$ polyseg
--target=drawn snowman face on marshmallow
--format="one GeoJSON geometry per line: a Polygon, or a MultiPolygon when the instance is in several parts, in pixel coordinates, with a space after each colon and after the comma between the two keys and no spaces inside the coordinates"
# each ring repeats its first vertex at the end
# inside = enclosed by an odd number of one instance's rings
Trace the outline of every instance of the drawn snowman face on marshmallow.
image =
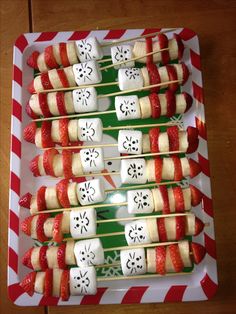
{"type": "Polygon", "coordinates": [[[90,181],[86,182],[84,182],[83,186],[80,186],[79,188],[79,192],[81,200],[86,201],[90,203],[92,203],[94,201],[95,189],[92,185],[90,181]]]}
{"type": "Polygon", "coordinates": [[[80,153],[81,155],[81,161],[84,173],[85,172],[98,172],[103,170],[105,166],[104,163],[104,159],[103,152],[102,148],[91,148],[87,149],[81,149],[80,153]]]}
{"type": "Polygon", "coordinates": [[[141,154],[142,152],[142,133],[141,131],[125,130],[121,130],[119,131],[118,140],[118,149],[120,153],[137,154],[141,154]]]}
{"type": "Polygon", "coordinates": [[[126,184],[132,183],[141,184],[146,183],[147,179],[146,168],[146,160],[143,158],[139,158],[135,159],[125,159],[121,160],[121,177],[122,183],[128,183],[126,184]]]}
{"type": "Polygon", "coordinates": [[[121,250],[120,255],[121,264],[123,275],[127,276],[131,276],[139,274],[143,274],[146,273],[146,269],[145,252],[144,248],[140,248],[140,249],[121,250]]]}
{"type": "Polygon", "coordinates": [[[96,234],[96,212],[94,208],[87,208],[84,210],[72,210],[70,213],[70,232],[73,238],[81,238],[90,236],[96,234]]]}
{"type": "Polygon", "coordinates": [[[94,141],[99,142],[102,140],[103,128],[101,120],[102,119],[96,118],[92,119],[79,119],[78,122],[78,134],[79,140],[84,141],[94,141]]]}
{"type": "Polygon", "coordinates": [[[116,114],[119,121],[126,120],[134,119],[138,119],[141,118],[141,114],[140,107],[138,99],[138,97],[134,95],[135,96],[119,96],[115,97],[115,102],[116,114]]]}
{"type": "Polygon", "coordinates": [[[96,283],[96,271],[94,267],[90,266],[91,267],[79,267],[71,268],[70,271],[70,278],[69,282],[70,288],[70,292],[72,296],[85,295],[91,295],[96,294],[97,290],[96,283]]]}
{"type": "Polygon", "coordinates": [[[105,200],[106,196],[104,185],[102,180],[98,179],[93,179],[95,180],[91,180],[80,183],[78,183],[77,188],[77,196],[79,201],[81,205],[88,205],[96,203],[102,202],[105,200]]]}
{"type": "Polygon", "coordinates": [[[118,74],[118,78],[119,86],[120,90],[124,90],[137,89],[141,88],[144,86],[144,82],[141,70],[138,68],[126,68],[124,69],[119,69],[118,74]]]}
{"type": "Polygon", "coordinates": [[[95,37],[89,37],[89,38],[81,40],[76,41],[75,43],[77,50],[77,54],[80,61],[81,62],[92,60],[92,59],[97,60],[101,59],[103,57],[103,53],[99,43],[95,37]]]}
{"type": "Polygon", "coordinates": [[[146,220],[137,220],[135,221],[134,221],[125,225],[125,237],[128,244],[129,245],[136,245],[142,243],[151,243],[151,240],[149,235],[148,228],[146,220]]]}
{"type": "Polygon", "coordinates": [[[73,90],[72,94],[73,100],[74,109],[76,113],[87,112],[96,111],[97,109],[97,96],[96,89],[91,87],[92,88],[85,88],[81,89],[73,90]]]}
{"type": "Polygon", "coordinates": [[[101,82],[102,79],[101,72],[96,62],[97,61],[90,61],[86,62],[77,64],[74,64],[72,69],[73,69],[74,76],[76,83],[79,87],[81,85],[92,84],[96,84],[100,82],[101,82]]]}
{"type": "Polygon", "coordinates": [[[124,68],[134,67],[135,64],[134,61],[127,62],[119,65],[115,65],[116,63],[121,62],[127,61],[131,59],[133,57],[132,52],[132,46],[128,45],[123,45],[121,46],[115,46],[111,47],[111,52],[112,62],[115,66],[114,67],[115,69],[124,68]]]}
{"type": "Polygon", "coordinates": [[[77,263],[77,265],[83,267],[83,266],[87,266],[103,264],[104,262],[104,253],[102,245],[100,239],[88,239],[90,240],[85,240],[76,242],[74,248],[74,252],[77,263]]]}
{"type": "Polygon", "coordinates": [[[128,208],[128,212],[131,213],[151,213],[154,209],[154,205],[153,198],[151,190],[147,189],[144,189],[140,190],[131,190],[127,192],[128,208]]]}

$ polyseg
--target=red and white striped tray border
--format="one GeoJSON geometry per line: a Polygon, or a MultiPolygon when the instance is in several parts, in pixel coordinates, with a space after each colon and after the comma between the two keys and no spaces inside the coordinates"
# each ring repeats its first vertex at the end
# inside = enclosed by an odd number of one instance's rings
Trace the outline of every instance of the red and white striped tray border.
{"type": "MultiPolygon", "coordinates": [[[[195,101],[195,112],[193,124],[197,125],[200,135],[200,142],[197,154],[193,154],[193,158],[198,159],[203,169],[201,174],[195,179],[194,184],[204,193],[202,208],[204,212],[203,220],[211,223],[209,228],[205,228],[204,236],[193,239],[206,246],[207,254],[201,265],[195,266],[193,274],[187,276],[162,278],[157,280],[133,280],[117,282],[110,282],[98,288],[98,293],[94,296],[71,297],[68,302],[62,302],[56,297],[46,298],[38,294],[29,297],[19,285],[18,259],[19,247],[19,207],[18,203],[21,187],[21,178],[20,174],[21,164],[22,106],[22,82],[23,54],[26,48],[41,41],[50,44],[62,41],[83,39],[89,36],[95,36],[100,40],[123,39],[157,31],[162,29],[93,31],[57,32],[23,34],[16,40],[14,48],[14,56],[12,90],[11,158],[10,177],[8,255],[8,291],[10,299],[17,305],[25,306],[35,305],[112,304],[119,303],[123,304],[157,302],[189,301],[210,299],[217,291],[217,279],[216,254],[210,181],[210,177],[204,109],[203,93],[199,46],[197,35],[191,30],[181,28],[174,32],[179,33],[185,44],[189,48],[187,51],[188,55],[187,59],[193,75],[184,86],[184,90],[191,90],[195,101]]],[[[197,216],[200,208],[196,208],[195,212],[197,216]]]]}

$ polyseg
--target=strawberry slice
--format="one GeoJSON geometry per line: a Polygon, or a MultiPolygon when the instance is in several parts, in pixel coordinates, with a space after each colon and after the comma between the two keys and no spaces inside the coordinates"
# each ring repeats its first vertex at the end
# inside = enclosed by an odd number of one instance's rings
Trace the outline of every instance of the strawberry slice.
{"type": "Polygon", "coordinates": [[[46,174],[52,176],[56,177],[55,176],[53,165],[53,161],[55,156],[56,155],[60,152],[54,148],[50,148],[52,149],[45,150],[43,154],[43,166],[46,174]]]}
{"type": "Polygon", "coordinates": [[[63,115],[67,115],[67,112],[65,104],[65,94],[62,92],[56,92],[56,101],[58,110],[60,115],[65,116],[63,115]]]}
{"type": "Polygon", "coordinates": [[[193,99],[191,95],[185,92],[183,92],[184,97],[186,102],[186,106],[185,113],[191,108],[193,101],[193,99]]]}
{"type": "Polygon", "coordinates": [[[159,186],[159,189],[162,197],[163,203],[163,211],[162,209],[163,214],[169,214],[170,212],[170,207],[168,194],[168,190],[166,186],[159,186]]]}
{"type": "Polygon", "coordinates": [[[196,236],[202,232],[204,228],[204,223],[197,217],[195,217],[195,231],[194,235],[196,236]]]}
{"type": "Polygon", "coordinates": [[[62,300],[63,301],[67,301],[69,298],[70,293],[69,292],[69,270],[64,270],[61,277],[60,295],[60,296],[62,300]]]}
{"type": "Polygon", "coordinates": [[[158,218],[157,221],[157,225],[158,231],[160,242],[166,242],[168,240],[166,231],[165,222],[165,218],[158,218]]]}
{"type": "Polygon", "coordinates": [[[69,208],[70,206],[70,204],[68,196],[68,185],[69,181],[68,179],[64,179],[59,182],[58,182],[56,186],[57,194],[58,199],[61,206],[65,208],[69,208]]]}
{"type": "Polygon", "coordinates": [[[205,257],[206,251],[205,247],[204,247],[201,245],[197,243],[192,242],[191,244],[190,244],[193,255],[193,259],[195,263],[195,264],[199,264],[203,259],[205,257]]]}
{"type": "Polygon", "coordinates": [[[36,156],[31,160],[30,165],[29,167],[31,172],[32,172],[35,177],[40,176],[40,173],[38,165],[39,158],[40,156],[38,155],[36,156]]]}
{"type": "Polygon", "coordinates": [[[63,88],[66,88],[70,86],[65,72],[64,69],[59,69],[58,68],[57,73],[61,82],[63,88]]]}
{"type": "Polygon", "coordinates": [[[47,66],[51,68],[51,69],[56,68],[59,66],[54,56],[53,50],[53,46],[51,46],[53,45],[46,47],[44,51],[44,59],[47,66]]]}
{"type": "Polygon", "coordinates": [[[35,122],[32,122],[29,124],[24,128],[23,135],[24,140],[26,140],[26,141],[31,143],[35,143],[35,138],[37,127],[37,126],[35,122]]]}
{"type": "Polygon", "coordinates": [[[53,282],[53,270],[51,269],[46,269],[45,273],[44,290],[44,295],[45,297],[49,297],[52,296],[53,282]]]}
{"type": "Polygon", "coordinates": [[[36,198],[37,202],[37,207],[39,212],[40,211],[45,210],[47,208],[46,205],[45,195],[46,189],[48,187],[44,186],[41,186],[37,192],[36,198]]]}
{"type": "Polygon", "coordinates": [[[34,78],[28,85],[27,89],[30,94],[32,94],[36,92],[34,86],[34,78]]]}
{"type": "Polygon", "coordinates": [[[184,46],[181,38],[179,35],[179,34],[174,33],[173,36],[177,43],[178,49],[178,60],[181,60],[182,59],[184,50],[184,46]]]}
{"type": "MultiPolygon", "coordinates": [[[[147,54],[152,52],[153,50],[153,46],[152,37],[147,37],[146,39],[145,37],[146,47],[146,52],[147,54]]],[[[146,63],[149,64],[149,63],[153,63],[153,55],[149,55],[147,56],[146,57],[146,63]]]]}
{"type": "Polygon", "coordinates": [[[63,167],[64,177],[69,179],[73,177],[72,168],[72,152],[69,150],[63,150],[62,153],[62,159],[63,167]]]}
{"type": "Polygon", "coordinates": [[[173,191],[175,202],[175,212],[180,213],[185,211],[185,207],[183,193],[182,188],[178,186],[174,187],[173,186],[173,191]]]}
{"type": "Polygon", "coordinates": [[[28,116],[32,118],[33,119],[37,119],[38,118],[38,114],[37,116],[33,111],[30,106],[30,102],[28,101],[26,105],[25,110],[28,116]]]}
{"type": "Polygon", "coordinates": [[[50,147],[54,147],[55,145],[55,143],[53,143],[51,135],[51,127],[52,125],[50,121],[43,121],[42,124],[41,128],[42,140],[42,147],[45,148],[50,147]]]}
{"type": "Polygon", "coordinates": [[[63,238],[62,229],[61,230],[62,225],[63,213],[59,213],[61,214],[57,214],[54,219],[53,230],[53,241],[57,242],[58,243],[62,242],[63,238]]]}
{"type": "Polygon", "coordinates": [[[60,141],[62,146],[68,146],[69,142],[69,136],[68,129],[69,119],[65,118],[64,119],[60,119],[59,122],[59,127],[60,141]]]}
{"type": "Polygon", "coordinates": [[[165,275],[166,273],[166,269],[165,265],[166,261],[166,247],[164,246],[159,246],[155,248],[156,256],[156,272],[161,275],[165,275]]]}
{"type": "Polygon", "coordinates": [[[66,43],[59,43],[59,49],[61,61],[63,67],[67,67],[71,65],[70,64],[67,53],[66,43]]]}
{"type": "MultiPolygon", "coordinates": [[[[147,68],[149,75],[150,81],[150,85],[159,84],[161,81],[160,74],[159,74],[157,66],[153,63],[149,63],[148,65],[147,63],[147,68]]],[[[160,87],[156,86],[158,87],[151,88],[151,92],[154,93],[158,92],[160,89],[160,87]]]]}
{"type": "Polygon", "coordinates": [[[179,157],[174,155],[170,157],[172,158],[174,165],[174,179],[175,181],[179,181],[183,179],[183,175],[181,162],[179,157]]]}
{"type": "Polygon", "coordinates": [[[183,63],[181,62],[183,74],[183,80],[182,85],[184,85],[188,79],[189,77],[189,70],[185,63],[183,63]]]}
{"type": "Polygon", "coordinates": [[[41,242],[47,241],[48,239],[45,234],[44,231],[44,225],[45,221],[51,216],[48,214],[39,214],[37,218],[36,227],[37,239],[41,242]]]}
{"type": "MultiPolygon", "coordinates": [[[[168,75],[170,81],[173,81],[178,80],[177,72],[174,66],[170,65],[166,65],[166,67],[168,75]]],[[[172,92],[176,92],[178,90],[179,84],[178,82],[176,83],[167,84],[169,85],[169,90],[174,91],[172,92]]]]}
{"type": "Polygon", "coordinates": [[[187,153],[193,153],[197,148],[199,143],[198,134],[198,129],[190,126],[187,128],[187,132],[188,146],[187,153]]]}
{"type": "MultiPolygon", "coordinates": [[[[158,41],[159,41],[160,49],[168,48],[169,41],[168,40],[167,36],[165,34],[161,33],[157,35],[158,41]]],[[[167,49],[166,51],[162,51],[161,54],[161,59],[162,59],[161,63],[164,65],[168,64],[170,61],[170,57],[169,52],[167,49]]]]}
{"type": "Polygon", "coordinates": [[[198,206],[196,205],[200,204],[201,201],[203,196],[200,190],[198,189],[194,186],[190,184],[189,187],[190,187],[191,195],[191,202],[192,206],[198,206]]]}
{"type": "Polygon", "coordinates": [[[51,117],[52,115],[49,109],[48,103],[47,100],[47,94],[45,93],[39,93],[38,95],[39,105],[41,110],[44,117],[51,117]]]}
{"type": "Polygon", "coordinates": [[[39,262],[41,270],[46,270],[48,267],[46,252],[47,253],[48,246],[41,246],[39,253],[39,262]]]}
{"type": "Polygon", "coordinates": [[[155,165],[155,178],[157,183],[160,183],[162,179],[162,175],[163,161],[160,157],[158,157],[154,159],[155,165]]]}
{"type": "Polygon", "coordinates": [[[19,203],[20,206],[24,207],[29,209],[30,207],[32,196],[32,194],[31,193],[27,193],[25,194],[20,198],[19,203]]]}
{"type": "Polygon", "coordinates": [[[31,248],[23,255],[22,260],[22,264],[29,268],[33,269],[33,267],[31,261],[31,255],[34,248],[31,248]]]}
{"type": "Polygon", "coordinates": [[[41,82],[44,90],[53,89],[53,87],[50,81],[49,76],[47,72],[43,73],[41,75],[41,82]]]}
{"type": "Polygon", "coordinates": [[[37,70],[38,70],[38,66],[37,61],[40,54],[38,51],[34,51],[27,60],[27,64],[31,67],[37,70]]]}
{"type": "Polygon", "coordinates": [[[25,220],[21,222],[21,231],[26,234],[26,235],[31,236],[31,226],[32,220],[34,217],[35,216],[30,216],[26,218],[25,219],[25,220]]]}
{"type": "Polygon", "coordinates": [[[160,117],[161,115],[161,107],[159,98],[158,94],[154,93],[151,93],[149,96],[149,98],[151,105],[152,118],[156,119],[160,117]]]}
{"type": "Polygon", "coordinates": [[[185,236],[185,225],[186,221],[185,217],[183,217],[179,216],[175,217],[176,225],[176,239],[177,241],[183,239],[185,236]]]}
{"type": "Polygon", "coordinates": [[[169,141],[170,151],[178,151],[179,149],[179,130],[177,126],[172,126],[174,127],[169,127],[167,130],[168,137],[169,141]]]}
{"type": "Polygon", "coordinates": [[[167,117],[171,117],[175,115],[176,111],[176,97],[173,91],[169,90],[168,89],[165,93],[167,104],[167,117]]]}
{"type": "Polygon", "coordinates": [[[184,269],[184,265],[180,254],[178,244],[172,244],[168,246],[170,254],[170,255],[172,263],[176,272],[180,272],[184,269]]]}
{"type": "Polygon", "coordinates": [[[158,138],[159,140],[160,129],[158,128],[151,128],[149,131],[150,150],[152,154],[153,153],[158,153],[159,151],[158,138]]]}
{"type": "Polygon", "coordinates": [[[190,172],[190,178],[192,178],[196,176],[201,172],[201,168],[199,164],[194,160],[190,158],[189,160],[190,172]]]}
{"type": "Polygon", "coordinates": [[[28,295],[33,296],[34,292],[34,288],[36,276],[36,272],[33,271],[26,275],[20,284],[20,285],[23,289],[28,295]]]}
{"type": "Polygon", "coordinates": [[[66,269],[67,267],[65,260],[65,259],[66,243],[62,243],[58,248],[57,256],[57,260],[59,268],[62,269],[66,269]]]}

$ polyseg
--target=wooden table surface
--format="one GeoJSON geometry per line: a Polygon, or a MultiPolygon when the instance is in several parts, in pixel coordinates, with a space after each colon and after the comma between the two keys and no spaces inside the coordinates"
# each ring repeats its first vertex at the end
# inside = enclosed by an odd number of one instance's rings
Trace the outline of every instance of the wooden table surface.
{"type": "Polygon", "coordinates": [[[0,147],[1,151],[0,172],[1,202],[1,265],[0,277],[1,291],[0,302],[2,313],[44,313],[57,314],[62,313],[66,310],[68,314],[75,313],[89,313],[93,311],[97,313],[124,313],[129,310],[138,313],[151,313],[155,311],[162,313],[189,313],[196,309],[197,313],[235,313],[236,309],[236,224],[236,172],[235,168],[236,154],[236,128],[235,124],[236,114],[235,94],[236,34],[236,1],[207,1],[135,0],[104,1],[94,0],[67,1],[17,0],[10,1],[1,0],[1,34],[0,47],[1,51],[0,68],[1,80],[0,147]],[[205,302],[174,304],[121,305],[103,306],[57,307],[20,308],[15,306],[8,300],[6,285],[8,198],[9,157],[10,127],[11,97],[12,49],[14,41],[21,33],[29,32],[129,28],[176,27],[180,26],[191,28],[199,35],[200,40],[205,99],[206,118],[208,130],[208,142],[215,215],[215,223],[218,259],[219,288],[217,294],[212,300],[205,302]]]}

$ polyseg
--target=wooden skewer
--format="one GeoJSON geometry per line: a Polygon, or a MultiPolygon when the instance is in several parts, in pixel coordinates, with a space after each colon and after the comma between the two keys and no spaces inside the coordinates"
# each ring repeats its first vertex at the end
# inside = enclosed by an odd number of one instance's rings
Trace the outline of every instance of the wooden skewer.
{"type": "Polygon", "coordinates": [[[106,131],[113,130],[128,129],[145,128],[159,127],[164,126],[172,126],[177,124],[174,122],[167,122],[165,123],[152,124],[136,125],[123,126],[111,127],[104,127],[103,130],[106,131]]]}
{"type": "Polygon", "coordinates": [[[135,155],[119,156],[114,157],[110,157],[104,158],[104,161],[115,160],[130,159],[134,158],[138,158],[142,157],[142,158],[154,156],[160,156],[170,154],[168,155],[174,154],[185,153],[187,152],[179,151],[170,151],[168,152],[151,153],[150,153],[135,155]]]}
{"type": "Polygon", "coordinates": [[[102,63],[111,62],[112,60],[112,58],[109,58],[105,59],[97,60],[98,63],[102,63]]]}
{"type": "Polygon", "coordinates": [[[109,42],[101,45],[101,47],[106,47],[115,45],[127,42],[135,41],[136,40],[145,38],[154,36],[161,33],[166,33],[171,32],[177,29],[178,28],[170,28],[164,31],[156,32],[155,32],[147,34],[134,37],[131,38],[118,40],[113,42],[109,42]]]}
{"type": "Polygon", "coordinates": [[[137,189],[153,187],[165,185],[171,185],[176,184],[180,181],[169,181],[167,182],[153,183],[140,185],[136,185],[123,187],[118,188],[110,189],[105,190],[106,193],[111,193],[115,191],[124,191],[128,190],[137,189]]]}

